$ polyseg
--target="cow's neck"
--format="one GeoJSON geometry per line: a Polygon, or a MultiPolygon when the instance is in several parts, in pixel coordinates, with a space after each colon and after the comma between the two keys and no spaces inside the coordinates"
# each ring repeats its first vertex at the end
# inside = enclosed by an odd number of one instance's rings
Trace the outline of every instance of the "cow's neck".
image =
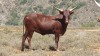
{"type": "Polygon", "coordinates": [[[66,31],[66,30],[68,23],[66,23],[66,20],[69,20],[68,17],[69,18],[67,15],[68,18],[66,19],[66,17],[61,14],[60,14],[56,16],[56,21],[57,19],[60,23],[61,21],[62,27],[63,25],[62,30],[62,34],[61,32],[62,36],[66,31]]]}

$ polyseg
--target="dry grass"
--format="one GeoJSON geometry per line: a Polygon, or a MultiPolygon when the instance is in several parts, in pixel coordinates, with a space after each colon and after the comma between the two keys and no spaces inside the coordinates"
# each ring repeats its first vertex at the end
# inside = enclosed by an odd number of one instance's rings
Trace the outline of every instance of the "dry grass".
{"type": "MultiPolygon", "coordinates": [[[[62,36],[60,37],[59,46],[59,50],[61,51],[56,52],[58,51],[54,51],[50,50],[50,47],[54,46],[55,42],[54,44],[54,36],[52,35],[47,35],[43,36],[37,33],[35,33],[33,34],[32,43],[32,48],[35,50],[31,50],[31,51],[27,49],[24,50],[26,51],[22,52],[20,51],[21,47],[21,41],[22,31],[14,31],[6,30],[0,31],[0,56],[100,56],[100,31],[95,31],[91,30],[91,32],[88,28],[88,30],[83,29],[85,30],[80,29],[82,30],[77,29],[75,30],[76,29],[72,30],[70,29],[69,31],[68,29],[64,36],[62,36]]],[[[27,42],[26,40],[26,44],[27,46],[27,42]]],[[[9,30],[9,27],[8,28],[9,30]]]]}

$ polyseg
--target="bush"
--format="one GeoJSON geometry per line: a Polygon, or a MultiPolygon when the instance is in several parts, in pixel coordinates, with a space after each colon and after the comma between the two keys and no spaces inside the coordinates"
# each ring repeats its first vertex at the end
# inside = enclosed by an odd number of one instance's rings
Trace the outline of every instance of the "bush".
{"type": "Polygon", "coordinates": [[[80,2],[75,5],[77,6],[76,9],[78,9],[86,5],[85,2],[80,2]]]}
{"type": "Polygon", "coordinates": [[[98,2],[100,2],[100,0],[95,0],[98,2]]]}
{"type": "Polygon", "coordinates": [[[95,27],[95,24],[97,23],[91,22],[85,22],[87,23],[82,23],[81,26],[84,27],[95,27]]]}
{"type": "Polygon", "coordinates": [[[10,14],[11,18],[12,19],[9,19],[6,23],[6,25],[18,25],[19,20],[20,16],[19,18],[17,11],[15,9],[13,10],[12,10],[10,14]]]}
{"type": "Polygon", "coordinates": [[[44,11],[42,13],[46,15],[50,12],[49,11],[48,9],[44,9],[44,11]]]}
{"type": "Polygon", "coordinates": [[[49,0],[50,3],[56,3],[56,0],[49,0]]]}
{"type": "Polygon", "coordinates": [[[72,0],[72,2],[75,2],[77,0],[72,0]]]}
{"type": "Polygon", "coordinates": [[[19,2],[21,5],[26,3],[28,1],[26,0],[19,0],[19,2]]]}
{"type": "Polygon", "coordinates": [[[43,6],[39,5],[33,8],[33,9],[38,12],[42,12],[43,10],[43,6]]]}

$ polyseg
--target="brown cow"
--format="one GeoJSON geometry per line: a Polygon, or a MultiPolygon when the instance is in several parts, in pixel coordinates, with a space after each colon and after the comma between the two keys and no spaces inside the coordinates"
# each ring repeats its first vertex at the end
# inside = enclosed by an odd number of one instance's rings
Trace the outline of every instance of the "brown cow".
{"type": "Polygon", "coordinates": [[[22,41],[22,49],[20,50],[24,51],[24,45],[26,38],[27,38],[29,46],[29,49],[31,49],[31,39],[34,31],[35,32],[42,34],[40,35],[51,34],[55,34],[55,45],[56,43],[55,49],[58,50],[58,45],[59,37],[60,35],[64,35],[64,34],[66,31],[67,26],[70,18],[70,16],[73,12],[71,11],[74,9],[62,10],[64,11],[57,9],[59,12],[59,14],[55,16],[48,16],[41,14],[33,14],[33,13],[26,15],[23,21],[23,23],[25,26],[25,33],[23,34],[22,41]]]}

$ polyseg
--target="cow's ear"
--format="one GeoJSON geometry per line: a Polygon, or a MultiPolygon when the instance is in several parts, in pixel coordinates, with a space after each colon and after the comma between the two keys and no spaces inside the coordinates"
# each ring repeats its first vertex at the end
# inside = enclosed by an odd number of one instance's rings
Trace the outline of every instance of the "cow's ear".
{"type": "Polygon", "coordinates": [[[70,10],[70,14],[73,14],[75,12],[71,11],[70,10]]]}
{"type": "Polygon", "coordinates": [[[60,14],[63,14],[63,11],[59,11],[60,14]]]}

